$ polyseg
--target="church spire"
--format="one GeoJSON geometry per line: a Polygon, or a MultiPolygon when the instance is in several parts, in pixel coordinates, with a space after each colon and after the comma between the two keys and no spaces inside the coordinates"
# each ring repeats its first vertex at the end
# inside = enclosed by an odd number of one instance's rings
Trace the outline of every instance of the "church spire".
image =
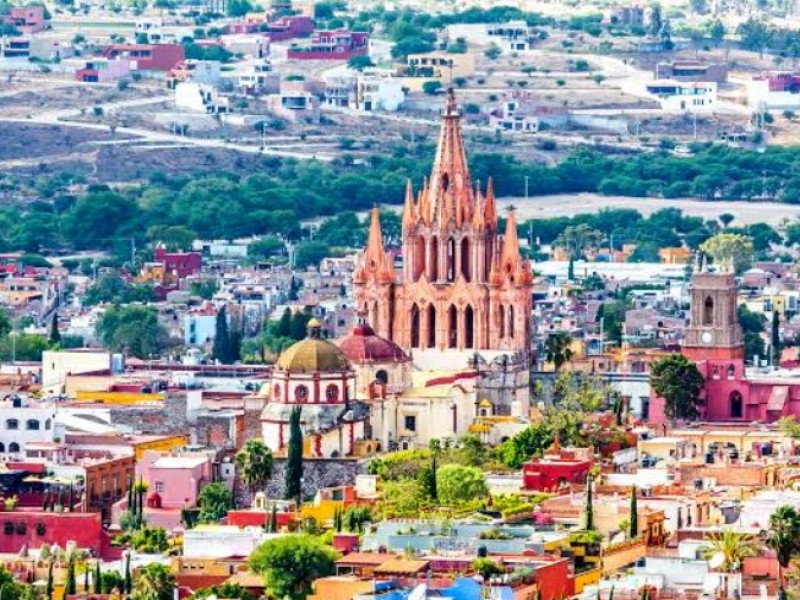
{"type": "Polygon", "coordinates": [[[432,220],[443,226],[451,219],[459,226],[471,215],[475,200],[470,177],[460,123],[461,113],[457,106],[454,92],[451,87],[447,93],[446,105],[442,113],[442,121],[435,159],[430,178],[430,200],[433,210],[432,220]]]}
{"type": "Polygon", "coordinates": [[[416,223],[417,217],[415,213],[415,209],[412,184],[409,178],[407,182],[404,206],[403,211],[403,227],[412,227],[416,223]]]}
{"type": "Polygon", "coordinates": [[[430,224],[431,220],[431,211],[430,207],[428,181],[424,177],[422,188],[420,192],[418,203],[418,211],[420,219],[426,224],[430,224]]]}
{"type": "Polygon", "coordinates": [[[372,209],[367,245],[356,271],[355,278],[359,280],[366,280],[370,275],[379,281],[386,282],[394,281],[395,277],[393,262],[390,255],[385,250],[380,222],[380,212],[377,206],[372,209]]]}
{"type": "Polygon", "coordinates": [[[489,177],[487,184],[484,213],[484,220],[487,227],[495,228],[497,225],[497,214],[495,198],[493,187],[493,182],[491,177],[489,177]]]}
{"type": "Polygon", "coordinates": [[[518,234],[515,213],[513,207],[508,209],[505,234],[503,240],[503,253],[501,262],[504,266],[510,262],[516,265],[520,259],[518,234]]]}

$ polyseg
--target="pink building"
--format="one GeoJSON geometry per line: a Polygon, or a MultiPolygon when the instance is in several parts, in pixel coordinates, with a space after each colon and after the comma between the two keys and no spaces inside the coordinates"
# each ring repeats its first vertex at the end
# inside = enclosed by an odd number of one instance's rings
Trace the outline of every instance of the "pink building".
{"type": "MultiPolygon", "coordinates": [[[[720,422],[774,422],[783,416],[800,416],[800,382],[775,372],[747,373],[745,369],[744,342],[737,315],[737,295],[736,282],[732,273],[710,273],[704,271],[693,275],[691,293],[691,322],[686,332],[683,354],[694,361],[705,380],[703,395],[704,405],[701,410],[701,420],[720,422]]],[[[652,396],[649,415],[651,422],[658,424],[667,422],[663,399],[652,396]]]]}
{"type": "Polygon", "coordinates": [[[48,28],[49,24],[45,17],[45,9],[44,5],[32,5],[23,7],[12,7],[7,14],[0,16],[0,19],[7,25],[13,26],[22,33],[29,34],[37,33],[48,28]]]}
{"type": "Polygon", "coordinates": [[[365,32],[351,32],[345,29],[338,29],[330,31],[319,31],[314,33],[309,44],[303,47],[295,46],[289,49],[287,55],[289,59],[314,60],[349,60],[352,56],[367,55],[368,51],[370,35],[365,32]]]}
{"type": "Polygon", "coordinates": [[[149,484],[147,503],[150,509],[180,509],[186,506],[195,506],[201,485],[212,482],[212,467],[210,457],[203,453],[167,454],[155,451],[146,451],[136,466],[136,476],[149,484]]]}
{"type": "Polygon", "coordinates": [[[84,82],[106,82],[118,80],[130,75],[130,69],[129,62],[125,60],[115,60],[95,59],[97,60],[87,61],[84,68],[76,70],[75,75],[78,80],[84,82]]]}

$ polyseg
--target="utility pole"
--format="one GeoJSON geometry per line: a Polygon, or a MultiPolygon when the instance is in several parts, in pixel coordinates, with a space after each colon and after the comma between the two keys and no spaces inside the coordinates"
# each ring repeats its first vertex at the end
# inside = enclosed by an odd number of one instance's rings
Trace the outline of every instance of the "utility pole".
{"type": "Polygon", "coordinates": [[[135,239],[133,236],[131,239],[131,265],[132,275],[135,270],[135,263],[136,265],[135,256],[136,250],[135,239]]]}
{"type": "Polygon", "coordinates": [[[524,178],[525,182],[525,199],[527,203],[529,196],[529,177],[527,174],[524,178]]]}

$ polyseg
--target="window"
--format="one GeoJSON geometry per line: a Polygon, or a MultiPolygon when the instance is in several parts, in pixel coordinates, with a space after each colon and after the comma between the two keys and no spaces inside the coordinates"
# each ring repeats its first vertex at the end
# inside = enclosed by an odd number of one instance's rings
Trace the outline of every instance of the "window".
{"type": "Polygon", "coordinates": [[[327,402],[336,402],[339,397],[339,388],[334,384],[329,384],[326,388],[325,393],[327,402]]]}
{"type": "Polygon", "coordinates": [[[416,432],[416,416],[408,415],[404,417],[404,428],[409,431],[416,432]]]}
{"type": "Polygon", "coordinates": [[[155,484],[155,491],[158,493],[163,493],[165,490],[165,486],[163,481],[156,481],[155,484]]]}
{"type": "Polygon", "coordinates": [[[9,452],[13,453],[18,452],[20,451],[20,447],[18,443],[15,442],[11,442],[13,443],[10,443],[8,448],[9,452]]]}
{"type": "Polygon", "coordinates": [[[705,326],[713,325],[714,304],[713,300],[710,296],[705,299],[702,324],[705,326]]]}
{"type": "Polygon", "coordinates": [[[281,397],[281,392],[280,385],[276,383],[273,388],[273,396],[276,401],[280,401],[281,397]]]}
{"type": "Polygon", "coordinates": [[[52,424],[51,419],[47,419],[45,422],[45,430],[50,430],[52,426],[52,424]]]}
{"type": "Polygon", "coordinates": [[[26,423],[26,429],[31,431],[35,431],[40,429],[40,424],[38,420],[34,419],[29,419],[26,423]]]}
{"type": "Polygon", "coordinates": [[[306,402],[308,398],[308,390],[307,386],[303,385],[298,385],[295,389],[295,400],[298,402],[306,402]]]}
{"type": "Polygon", "coordinates": [[[6,422],[6,428],[10,430],[15,430],[19,429],[19,423],[17,419],[8,419],[6,422]]]}
{"type": "Polygon", "coordinates": [[[384,384],[388,384],[388,374],[386,370],[381,369],[376,372],[375,377],[376,380],[384,384]]]}
{"type": "Polygon", "coordinates": [[[731,418],[743,418],[743,399],[742,394],[738,391],[733,391],[730,396],[730,414],[731,418]]]}

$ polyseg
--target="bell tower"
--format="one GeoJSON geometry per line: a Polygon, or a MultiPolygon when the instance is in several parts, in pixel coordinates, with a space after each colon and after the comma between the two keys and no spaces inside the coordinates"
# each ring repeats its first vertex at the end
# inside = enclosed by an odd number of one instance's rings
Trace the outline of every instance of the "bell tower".
{"type": "Polygon", "coordinates": [[[693,275],[690,290],[691,311],[690,316],[690,324],[686,331],[682,354],[695,361],[713,359],[740,359],[744,357],[744,346],[742,330],[738,322],[737,297],[736,281],[733,272],[710,273],[704,268],[693,275]]]}

